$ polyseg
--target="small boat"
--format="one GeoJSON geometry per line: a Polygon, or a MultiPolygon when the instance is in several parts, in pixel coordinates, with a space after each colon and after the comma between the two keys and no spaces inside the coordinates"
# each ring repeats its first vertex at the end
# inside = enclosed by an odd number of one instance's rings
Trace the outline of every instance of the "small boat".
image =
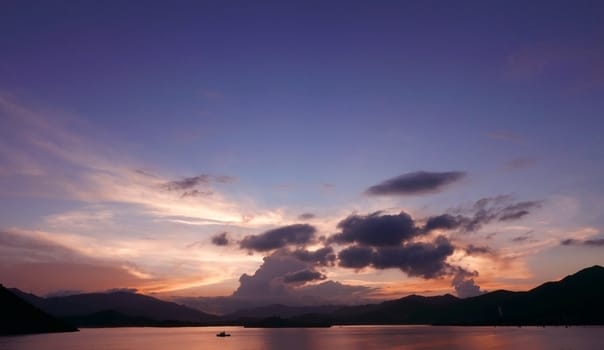
{"type": "Polygon", "coordinates": [[[231,336],[230,334],[225,332],[226,331],[222,331],[222,332],[216,334],[217,337],[227,337],[231,336]]]}

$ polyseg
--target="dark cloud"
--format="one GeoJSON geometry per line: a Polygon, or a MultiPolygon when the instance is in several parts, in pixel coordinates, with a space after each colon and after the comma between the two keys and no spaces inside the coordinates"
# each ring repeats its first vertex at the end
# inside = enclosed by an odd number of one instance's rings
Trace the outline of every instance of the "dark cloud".
{"type": "Polygon", "coordinates": [[[521,218],[529,214],[529,211],[527,210],[521,210],[519,211],[502,215],[499,219],[499,221],[503,221],[516,220],[521,218]]]}
{"type": "Polygon", "coordinates": [[[432,193],[440,191],[446,186],[463,178],[467,173],[456,171],[446,172],[428,172],[420,171],[418,172],[408,173],[385,181],[379,184],[369,187],[365,192],[370,195],[414,195],[432,193]]]}
{"type": "Polygon", "coordinates": [[[598,239],[592,239],[584,240],[574,239],[570,238],[572,239],[566,239],[561,241],[561,245],[568,246],[586,246],[599,247],[604,246],[604,238],[598,239]]]}
{"type": "Polygon", "coordinates": [[[201,184],[208,184],[210,181],[211,175],[203,174],[197,176],[184,178],[180,180],[176,180],[168,182],[163,186],[168,190],[173,191],[184,190],[188,190],[193,188],[201,184]]]}
{"type": "Polygon", "coordinates": [[[463,222],[464,218],[459,216],[455,216],[448,214],[441,214],[443,215],[434,216],[427,219],[423,229],[424,232],[430,232],[434,230],[440,229],[449,230],[458,228],[463,222]]]}
{"type": "Polygon", "coordinates": [[[531,237],[525,235],[523,236],[518,236],[511,239],[512,242],[516,243],[520,243],[526,241],[531,237]]]}
{"type": "Polygon", "coordinates": [[[183,198],[190,197],[205,197],[212,196],[214,192],[210,191],[205,191],[195,190],[197,189],[194,190],[186,191],[182,193],[181,197],[183,198]]]}
{"type": "Polygon", "coordinates": [[[427,279],[437,277],[446,274],[447,263],[445,262],[446,258],[453,253],[454,248],[448,239],[443,236],[438,236],[434,242],[430,243],[426,243],[422,242],[407,244],[401,247],[382,247],[377,249],[372,262],[373,267],[380,269],[393,268],[398,268],[405,272],[410,276],[420,276],[427,279]]]}
{"type": "Polygon", "coordinates": [[[343,267],[350,268],[360,269],[371,265],[373,258],[374,253],[372,248],[366,247],[357,246],[353,246],[344,249],[338,253],[339,265],[343,267]]]}
{"type": "Polygon", "coordinates": [[[214,175],[203,174],[196,176],[192,177],[188,177],[178,180],[169,181],[161,186],[165,189],[169,191],[184,191],[191,194],[195,192],[189,191],[200,185],[207,185],[212,182],[217,183],[229,183],[233,182],[237,179],[231,176],[221,175],[216,176],[214,175]]]}
{"type": "Polygon", "coordinates": [[[488,291],[481,290],[480,286],[476,285],[474,278],[478,276],[477,271],[469,272],[464,269],[458,267],[454,268],[455,272],[451,285],[455,288],[456,293],[458,297],[462,298],[466,298],[475,296],[486,293],[488,291]]]}
{"type": "Polygon", "coordinates": [[[337,226],[342,232],[332,236],[329,241],[339,243],[356,243],[367,246],[394,246],[399,245],[403,242],[412,238],[420,233],[416,227],[413,220],[407,213],[403,212],[397,215],[381,215],[379,211],[366,216],[352,215],[341,221],[337,226]]]}
{"type": "Polygon", "coordinates": [[[503,221],[516,220],[521,218],[529,214],[529,210],[541,207],[541,201],[524,201],[526,202],[521,202],[513,204],[507,206],[502,209],[500,214],[499,221],[503,221]]]}
{"type": "Polygon", "coordinates": [[[313,219],[317,216],[315,214],[311,213],[303,213],[298,216],[298,219],[303,220],[308,220],[313,219]]]}
{"type": "Polygon", "coordinates": [[[260,252],[265,251],[269,251],[282,248],[288,245],[304,245],[313,242],[316,230],[313,226],[306,224],[294,224],[270,230],[258,235],[250,235],[245,237],[240,243],[241,248],[260,252]]]}
{"type": "Polygon", "coordinates": [[[476,246],[472,244],[469,244],[465,249],[466,254],[469,255],[490,255],[494,253],[493,249],[487,246],[476,246]]]}
{"type": "Polygon", "coordinates": [[[212,244],[216,245],[217,246],[225,246],[229,245],[230,241],[228,237],[228,233],[226,232],[221,232],[223,233],[219,233],[213,236],[211,240],[212,244]]]}
{"type": "Polygon", "coordinates": [[[338,256],[340,266],[350,268],[359,269],[370,266],[377,269],[397,268],[411,276],[420,276],[424,278],[433,278],[446,274],[448,265],[445,259],[452,254],[454,250],[453,246],[447,238],[443,236],[439,236],[431,243],[420,242],[412,243],[408,243],[401,246],[386,246],[374,248],[372,247],[354,246],[343,249],[338,256]]]}
{"type": "Polygon", "coordinates": [[[315,251],[310,251],[302,249],[298,249],[292,252],[292,255],[302,261],[310,263],[317,264],[323,266],[333,266],[335,262],[336,258],[333,248],[328,246],[319,249],[315,251]]]}
{"type": "Polygon", "coordinates": [[[297,272],[286,274],[283,278],[284,283],[296,283],[305,284],[303,283],[319,280],[323,280],[327,277],[320,272],[309,269],[305,269],[297,272]]]}

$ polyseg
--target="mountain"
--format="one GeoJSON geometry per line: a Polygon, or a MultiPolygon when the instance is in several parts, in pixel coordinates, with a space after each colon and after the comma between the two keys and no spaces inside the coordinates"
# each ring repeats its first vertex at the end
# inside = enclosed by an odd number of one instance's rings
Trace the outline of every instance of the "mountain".
{"type": "Polygon", "coordinates": [[[411,296],[378,304],[342,308],[332,313],[338,324],[429,324],[452,325],[562,325],[566,324],[585,325],[604,325],[604,267],[594,266],[582,270],[557,282],[548,282],[527,292],[514,292],[501,290],[466,299],[459,299],[450,295],[431,297],[411,296]]]}
{"type": "Polygon", "coordinates": [[[309,314],[323,314],[328,315],[341,308],[342,305],[337,306],[333,305],[317,306],[290,306],[279,304],[274,304],[266,306],[240,310],[222,317],[226,320],[232,320],[256,318],[267,318],[274,317],[289,318],[309,314]]]}
{"type": "Polygon", "coordinates": [[[58,317],[68,319],[79,325],[86,325],[93,323],[98,326],[102,326],[102,316],[113,315],[110,325],[117,325],[119,319],[126,320],[125,324],[159,324],[159,322],[170,324],[180,324],[184,323],[197,324],[215,324],[220,320],[217,316],[174,303],[160,300],[152,297],[140,294],[127,292],[95,293],[89,293],[57,297],[43,298],[16,290],[21,297],[47,312],[58,317]]]}
{"type": "Polygon", "coordinates": [[[415,295],[376,304],[340,307],[331,305],[298,307],[275,304],[262,307],[244,309],[221,318],[190,308],[144,295],[124,292],[83,294],[48,298],[42,298],[16,290],[20,297],[47,312],[81,326],[144,326],[211,325],[227,324],[266,327],[285,327],[363,324],[413,324],[460,325],[604,325],[604,267],[594,266],[582,270],[557,282],[548,282],[528,291],[518,292],[500,290],[469,298],[463,299],[450,295],[427,297],[415,295]]]}
{"type": "Polygon", "coordinates": [[[374,304],[357,306],[345,307],[338,310],[333,313],[334,318],[341,324],[429,324],[443,310],[461,300],[449,294],[448,294],[443,296],[426,297],[417,295],[412,295],[395,300],[383,302],[379,304],[374,304]]]}
{"type": "Polygon", "coordinates": [[[7,335],[54,332],[66,332],[77,331],[77,329],[37,308],[19,297],[7,289],[0,285],[0,335],[7,335]]]}

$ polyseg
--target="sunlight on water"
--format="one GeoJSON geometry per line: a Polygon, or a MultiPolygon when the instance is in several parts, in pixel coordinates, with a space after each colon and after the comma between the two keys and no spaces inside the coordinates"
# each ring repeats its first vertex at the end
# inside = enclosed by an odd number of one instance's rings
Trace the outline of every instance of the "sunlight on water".
{"type": "Polygon", "coordinates": [[[200,350],[298,350],[306,349],[327,350],[344,349],[348,350],[387,349],[408,350],[412,349],[423,350],[447,349],[452,350],[522,349],[541,350],[550,349],[569,350],[573,349],[590,350],[600,350],[604,341],[604,327],[548,327],[544,328],[532,327],[517,328],[509,327],[441,327],[419,326],[353,326],[313,329],[248,329],[236,327],[219,328],[215,327],[199,328],[139,328],[85,329],[76,333],[49,334],[9,337],[0,337],[0,350],[28,350],[51,349],[74,350],[169,350],[173,349],[200,350]],[[216,337],[216,333],[225,330],[233,336],[223,338],[216,337]]]}

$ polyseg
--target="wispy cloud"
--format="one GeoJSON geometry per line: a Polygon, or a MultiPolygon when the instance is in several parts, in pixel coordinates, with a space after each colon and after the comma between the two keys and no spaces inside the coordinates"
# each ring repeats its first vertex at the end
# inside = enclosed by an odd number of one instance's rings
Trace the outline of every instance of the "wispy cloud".
{"type": "MultiPolygon", "coordinates": [[[[146,167],[136,162],[106,145],[96,144],[77,133],[70,131],[65,122],[74,118],[30,109],[9,96],[0,95],[0,111],[7,117],[2,124],[4,131],[9,130],[14,143],[2,145],[2,155],[11,155],[0,159],[1,174],[13,173],[44,177],[44,181],[37,181],[38,185],[42,182],[51,191],[61,190],[62,196],[89,203],[120,203],[138,206],[149,215],[160,218],[185,217],[197,222],[216,222],[249,226],[278,222],[281,215],[277,212],[259,208],[249,200],[231,199],[212,185],[235,182],[234,176],[204,174],[173,180],[161,175],[159,171],[151,172],[139,170],[146,167]]],[[[41,193],[28,193],[35,196],[41,193]]]]}

